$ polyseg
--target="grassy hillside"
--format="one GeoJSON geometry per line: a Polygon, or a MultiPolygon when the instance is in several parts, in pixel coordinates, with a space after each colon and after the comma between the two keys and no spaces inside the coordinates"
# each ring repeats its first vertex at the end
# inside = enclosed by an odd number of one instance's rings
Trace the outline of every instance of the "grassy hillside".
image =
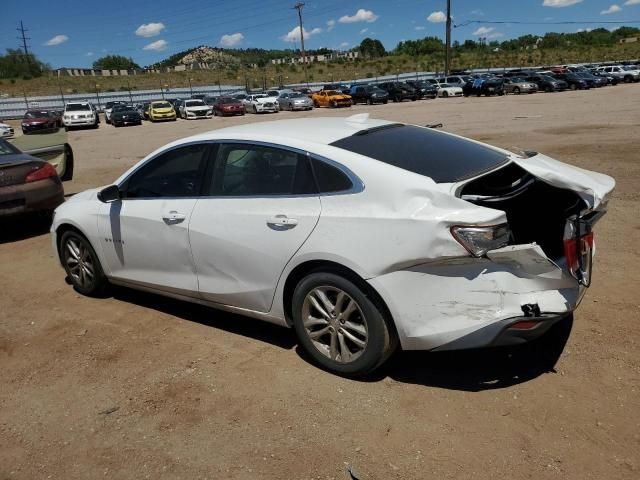
{"type": "MultiPolygon", "coordinates": [[[[188,87],[190,78],[193,86],[204,85],[214,85],[218,83],[244,85],[247,81],[252,88],[261,87],[265,78],[267,86],[276,84],[282,79],[283,84],[304,82],[304,74],[301,66],[274,66],[270,64],[263,68],[253,69],[236,64],[217,70],[148,74],[126,77],[56,77],[46,76],[28,80],[17,79],[0,79],[0,93],[11,96],[60,95],[60,88],[65,94],[94,92],[98,83],[99,92],[114,91],[127,91],[129,87],[133,90],[160,88],[166,86],[170,88],[188,87]]],[[[640,42],[605,46],[587,46],[570,48],[508,51],[503,50],[494,52],[490,47],[470,52],[456,52],[452,64],[453,69],[546,65],[640,58],[640,42]]],[[[443,71],[443,54],[425,56],[391,55],[375,59],[352,62],[338,62],[309,65],[309,81],[317,82],[342,80],[348,82],[356,78],[374,78],[378,76],[417,71],[443,71]]]]}

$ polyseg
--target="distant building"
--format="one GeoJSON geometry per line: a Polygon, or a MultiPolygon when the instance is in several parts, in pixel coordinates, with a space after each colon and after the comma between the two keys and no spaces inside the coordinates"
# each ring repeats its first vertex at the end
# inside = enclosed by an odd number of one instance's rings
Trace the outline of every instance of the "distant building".
{"type": "MultiPolygon", "coordinates": [[[[354,51],[342,52],[336,51],[326,55],[306,55],[307,63],[315,63],[333,61],[341,59],[348,60],[354,60],[360,56],[360,52],[354,51]]],[[[305,57],[299,56],[301,57],[289,57],[271,60],[271,63],[275,65],[283,65],[302,64],[305,57]]]]}
{"type": "Polygon", "coordinates": [[[640,37],[635,36],[637,37],[627,37],[623,39],[620,39],[619,42],[620,44],[633,43],[638,42],[640,38],[640,37]]]}

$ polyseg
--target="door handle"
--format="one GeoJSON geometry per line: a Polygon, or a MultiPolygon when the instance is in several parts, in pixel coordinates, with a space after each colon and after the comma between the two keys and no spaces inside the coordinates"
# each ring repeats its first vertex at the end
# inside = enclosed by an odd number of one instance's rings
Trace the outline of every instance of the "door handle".
{"type": "Polygon", "coordinates": [[[185,215],[174,210],[164,213],[162,217],[164,221],[167,225],[171,225],[178,224],[182,222],[186,219],[186,215],[185,215]]]}
{"type": "Polygon", "coordinates": [[[298,225],[298,220],[294,218],[290,218],[285,215],[277,215],[272,217],[267,220],[267,225],[271,228],[275,230],[286,230],[291,229],[298,225]]]}

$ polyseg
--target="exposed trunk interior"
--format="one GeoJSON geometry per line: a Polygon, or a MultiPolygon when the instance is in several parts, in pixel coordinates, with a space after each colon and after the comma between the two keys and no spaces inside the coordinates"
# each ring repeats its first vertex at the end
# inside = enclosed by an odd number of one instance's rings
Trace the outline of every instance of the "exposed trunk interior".
{"type": "Polygon", "coordinates": [[[538,243],[549,258],[558,259],[564,256],[563,238],[566,219],[584,207],[584,203],[576,193],[569,190],[554,187],[536,178],[514,163],[511,163],[502,168],[468,183],[458,192],[458,196],[477,205],[504,211],[510,224],[512,238],[510,244],[538,243]]]}

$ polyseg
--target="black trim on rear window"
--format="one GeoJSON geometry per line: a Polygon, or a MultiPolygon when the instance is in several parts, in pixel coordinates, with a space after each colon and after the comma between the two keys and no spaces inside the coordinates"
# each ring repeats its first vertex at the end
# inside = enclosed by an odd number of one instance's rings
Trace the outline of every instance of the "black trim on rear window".
{"type": "Polygon", "coordinates": [[[400,124],[393,124],[380,128],[373,128],[339,140],[331,145],[431,178],[437,183],[447,183],[460,181],[493,169],[508,162],[506,155],[490,148],[465,139],[450,136],[432,129],[400,124]]]}

